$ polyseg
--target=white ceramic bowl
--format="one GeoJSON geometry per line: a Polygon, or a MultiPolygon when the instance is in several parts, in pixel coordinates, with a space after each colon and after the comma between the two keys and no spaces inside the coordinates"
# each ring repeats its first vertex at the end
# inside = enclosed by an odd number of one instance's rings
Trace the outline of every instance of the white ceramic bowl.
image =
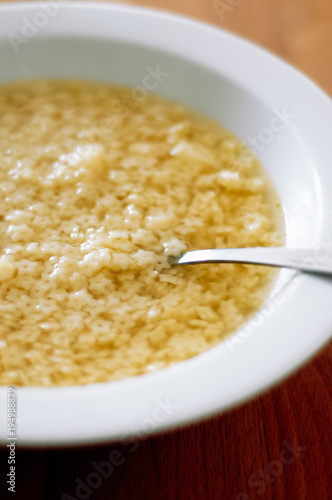
{"type": "MultiPolygon", "coordinates": [[[[276,185],[285,212],[287,247],[317,247],[316,260],[324,259],[332,250],[332,106],[328,97],[304,76],[267,52],[233,35],[188,19],[156,11],[120,5],[60,3],[53,1],[43,3],[1,5],[0,10],[0,81],[44,77],[70,77],[111,82],[135,87],[137,97],[149,87],[161,95],[181,101],[212,117],[245,141],[254,141],[254,148],[276,185]]],[[[84,443],[112,440],[133,434],[140,435],[175,427],[215,414],[242,402],[271,386],[299,366],[328,340],[332,330],[332,280],[313,276],[282,272],[276,287],[263,310],[237,334],[206,353],[156,373],[104,384],[63,388],[17,388],[17,442],[31,445],[84,443]]],[[[3,411],[0,421],[0,441],[7,442],[7,423],[3,411]]],[[[6,406],[7,388],[0,388],[1,408],[6,406]]]]}

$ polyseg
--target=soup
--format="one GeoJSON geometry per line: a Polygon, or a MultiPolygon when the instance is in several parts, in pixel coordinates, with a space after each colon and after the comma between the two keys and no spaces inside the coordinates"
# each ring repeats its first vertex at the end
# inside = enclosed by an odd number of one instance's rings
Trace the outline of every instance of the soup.
{"type": "Polygon", "coordinates": [[[77,81],[30,81],[1,86],[0,107],[0,383],[4,385],[41,386],[86,384],[118,379],[150,372],[184,360],[210,349],[246,322],[262,305],[276,271],[264,267],[233,264],[214,264],[171,268],[167,258],[193,249],[281,245],[282,238],[276,213],[277,198],[258,161],[239,140],[215,123],[182,105],[151,95],[135,100],[129,88],[77,81]]]}

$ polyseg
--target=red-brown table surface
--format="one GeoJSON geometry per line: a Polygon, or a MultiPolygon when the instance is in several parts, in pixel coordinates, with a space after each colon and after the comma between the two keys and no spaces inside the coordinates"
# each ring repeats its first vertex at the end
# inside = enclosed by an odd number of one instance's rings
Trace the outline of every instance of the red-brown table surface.
{"type": "MultiPolygon", "coordinates": [[[[16,493],[7,492],[6,482],[8,450],[2,449],[0,453],[0,498],[9,498],[39,500],[85,498],[96,499],[185,499],[248,500],[257,498],[267,500],[325,500],[332,498],[331,485],[331,405],[330,401],[332,344],[330,344],[293,376],[265,394],[225,414],[189,427],[140,440],[134,446],[120,443],[65,449],[22,449],[18,440],[16,452],[16,493]],[[107,477],[90,475],[96,471],[93,464],[108,461],[112,450],[122,455],[113,454],[115,464],[107,477]],[[98,487],[81,486],[95,483],[98,487]]],[[[328,93],[332,95],[332,0],[219,0],[219,10],[214,0],[135,0],[133,4],[156,7],[188,15],[225,28],[252,40],[274,52],[306,73],[328,93]]]]}

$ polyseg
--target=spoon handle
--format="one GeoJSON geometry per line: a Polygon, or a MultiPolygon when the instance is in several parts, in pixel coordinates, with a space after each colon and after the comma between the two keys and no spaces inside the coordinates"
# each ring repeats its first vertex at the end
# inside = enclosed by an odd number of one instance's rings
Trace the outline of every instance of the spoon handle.
{"type": "Polygon", "coordinates": [[[248,247],[250,248],[212,249],[190,251],[183,254],[178,258],[174,259],[172,263],[180,265],[206,263],[235,263],[265,265],[266,266],[290,268],[307,272],[312,273],[324,274],[332,276],[332,249],[299,249],[280,247],[248,247]]]}

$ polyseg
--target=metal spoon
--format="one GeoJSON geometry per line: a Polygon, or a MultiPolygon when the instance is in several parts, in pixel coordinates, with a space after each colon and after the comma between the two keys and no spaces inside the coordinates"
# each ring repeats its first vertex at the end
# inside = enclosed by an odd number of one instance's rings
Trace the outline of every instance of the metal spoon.
{"type": "Polygon", "coordinates": [[[210,263],[233,263],[252,264],[276,267],[282,267],[294,269],[310,273],[328,275],[332,276],[332,248],[327,250],[324,255],[321,255],[321,249],[298,249],[279,247],[251,247],[247,248],[241,248],[211,249],[190,251],[183,254],[178,257],[169,257],[168,262],[172,265],[188,265],[210,263]]]}

